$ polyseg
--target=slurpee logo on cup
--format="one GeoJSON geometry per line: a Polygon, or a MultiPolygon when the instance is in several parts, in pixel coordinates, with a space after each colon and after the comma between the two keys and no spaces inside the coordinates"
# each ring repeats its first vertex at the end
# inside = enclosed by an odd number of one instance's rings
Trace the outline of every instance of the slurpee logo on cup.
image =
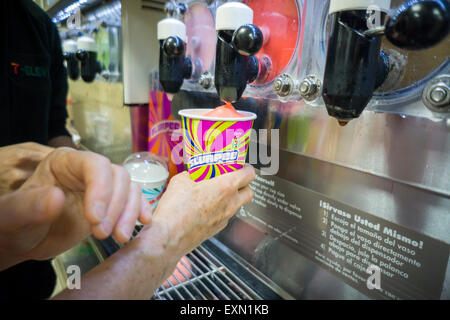
{"type": "Polygon", "coordinates": [[[159,157],[148,152],[141,152],[133,154],[126,159],[123,165],[125,169],[129,172],[132,181],[137,183],[140,187],[144,196],[152,207],[156,208],[158,202],[161,197],[168,179],[169,175],[167,164],[159,159],[159,157]]]}
{"type": "Polygon", "coordinates": [[[187,162],[188,172],[192,180],[196,182],[216,177],[239,169],[244,166],[249,144],[251,129],[256,115],[250,112],[238,111],[238,117],[216,117],[205,115],[210,113],[213,109],[187,109],[178,111],[182,121],[184,151],[187,162]]]}

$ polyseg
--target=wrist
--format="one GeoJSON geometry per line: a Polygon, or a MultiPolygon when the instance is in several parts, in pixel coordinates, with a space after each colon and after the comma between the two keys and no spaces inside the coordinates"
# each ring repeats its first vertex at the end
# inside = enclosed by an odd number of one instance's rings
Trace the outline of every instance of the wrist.
{"type": "Polygon", "coordinates": [[[138,236],[132,241],[136,243],[139,252],[145,257],[152,260],[157,259],[162,261],[164,265],[168,266],[175,265],[181,259],[182,255],[178,251],[176,247],[171,244],[169,230],[166,224],[154,218],[150,226],[144,228],[138,236]]]}

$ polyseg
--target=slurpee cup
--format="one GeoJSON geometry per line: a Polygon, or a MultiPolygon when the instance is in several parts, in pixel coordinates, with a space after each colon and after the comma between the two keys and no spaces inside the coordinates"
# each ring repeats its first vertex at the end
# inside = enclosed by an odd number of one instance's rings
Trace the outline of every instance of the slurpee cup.
{"type": "Polygon", "coordinates": [[[208,179],[240,169],[244,166],[248,148],[253,121],[256,119],[256,115],[250,112],[238,111],[240,117],[234,117],[230,118],[222,117],[204,116],[209,113],[214,109],[186,109],[178,111],[182,121],[184,152],[189,174],[192,180],[197,182],[208,179]]]}
{"type": "Polygon", "coordinates": [[[167,164],[159,159],[159,157],[148,152],[141,152],[139,153],[135,153],[129,156],[124,162],[123,166],[129,173],[132,181],[137,183],[140,187],[143,194],[149,203],[151,207],[156,208],[158,202],[161,197],[169,175],[167,164]]]}

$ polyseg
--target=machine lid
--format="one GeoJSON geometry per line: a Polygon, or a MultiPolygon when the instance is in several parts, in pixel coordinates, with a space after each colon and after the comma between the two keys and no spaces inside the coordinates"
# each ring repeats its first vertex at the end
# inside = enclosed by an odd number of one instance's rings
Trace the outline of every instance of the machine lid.
{"type": "Polygon", "coordinates": [[[91,52],[97,52],[97,45],[94,39],[90,37],[87,36],[83,36],[78,38],[77,43],[78,50],[83,50],[91,52]]]}
{"type": "Polygon", "coordinates": [[[295,55],[298,45],[301,45],[299,38],[299,34],[301,30],[301,23],[300,4],[295,0],[284,0],[281,2],[277,0],[246,0],[245,3],[254,10],[253,24],[262,30],[264,37],[264,42],[262,47],[256,55],[260,65],[267,68],[262,68],[254,84],[265,84],[271,82],[277,77],[282,74],[288,66],[295,55]]]}
{"type": "Polygon", "coordinates": [[[70,39],[68,40],[63,41],[63,50],[64,52],[75,53],[77,50],[77,42],[73,40],[70,39]]]}
{"type": "Polygon", "coordinates": [[[158,40],[164,40],[172,36],[176,36],[183,40],[183,41],[187,43],[186,28],[185,24],[181,21],[177,19],[173,18],[165,18],[158,23],[157,28],[157,36],[158,40]]]}
{"type": "Polygon", "coordinates": [[[245,4],[237,2],[231,2],[225,4],[221,6],[217,9],[216,18],[216,30],[235,30],[244,25],[253,23],[253,10],[245,4]]]}

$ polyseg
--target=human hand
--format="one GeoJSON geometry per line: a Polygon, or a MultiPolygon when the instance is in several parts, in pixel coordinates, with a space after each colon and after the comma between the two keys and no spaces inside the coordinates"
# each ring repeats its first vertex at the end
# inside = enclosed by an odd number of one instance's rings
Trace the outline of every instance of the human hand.
{"type": "Polygon", "coordinates": [[[83,288],[79,290],[66,290],[57,296],[57,299],[148,299],[163,282],[173,271],[183,255],[191,251],[202,242],[225,227],[230,217],[237,211],[239,207],[247,203],[252,199],[253,193],[248,185],[255,177],[254,169],[249,165],[240,170],[208,180],[196,183],[191,180],[186,171],[172,178],[165,193],[158,204],[150,226],[146,226],[133,241],[83,276],[83,288]]]}
{"type": "Polygon", "coordinates": [[[25,143],[8,146],[0,148],[0,196],[13,192],[16,190],[31,176],[38,165],[48,154],[55,149],[40,144],[28,142],[30,143],[25,143]]]}
{"type": "MultiPolygon", "coordinates": [[[[111,164],[108,159],[94,153],[78,151],[68,148],[59,148],[54,151],[38,165],[34,173],[17,192],[14,199],[10,200],[22,201],[23,205],[9,212],[2,213],[6,226],[0,229],[3,235],[9,235],[4,240],[7,244],[2,247],[15,247],[16,251],[28,259],[42,260],[52,257],[69,249],[85,238],[92,232],[95,237],[102,239],[107,237],[112,233],[117,241],[124,242],[129,241],[137,219],[145,225],[151,222],[152,210],[142,195],[138,185],[131,182],[128,172],[121,167],[111,164]],[[27,200],[26,195],[35,194],[37,195],[27,200]],[[17,215],[17,211],[21,211],[21,215],[17,215]]],[[[16,204],[10,208],[16,208],[16,204]]]]}
{"type": "MultiPolygon", "coordinates": [[[[252,166],[246,165],[243,169],[214,178],[196,183],[191,180],[186,171],[172,178],[164,195],[160,200],[153,217],[152,226],[160,228],[166,237],[167,244],[166,248],[172,252],[175,259],[179,259],[185,254],[191,251],[205,240],[221,231],[227,225],[228,221],[237,211],[240,207],[250,202],[253,197],[253,192],[248,185],[255,177],[255,172],[252,166]]],[[[150,233],[152,229],[144,229],[139,236],[141,242],[145,246],[146,231],[150,233]]]]}

